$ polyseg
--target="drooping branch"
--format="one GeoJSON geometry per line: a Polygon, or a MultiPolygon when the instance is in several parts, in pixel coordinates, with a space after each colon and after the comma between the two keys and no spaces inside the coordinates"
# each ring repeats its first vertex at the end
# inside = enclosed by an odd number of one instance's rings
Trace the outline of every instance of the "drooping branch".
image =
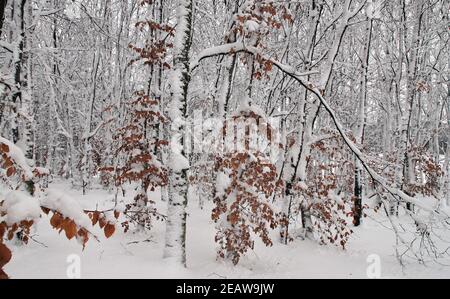
{"type": "Polygon", "coordinates": [[[445,217],[450,217],[449,215],[443,214],[443,211],[439,211],[435,208],[426,205],[422,202],[406,194],[397,188],[391,187],[385,179],[377,173],[369,166],[362,153],[351,139],[346,135],[343,127],[332,108],[322,94],[321,90],[311,82],[309,82],[301,78],[294,72],[292,67],[288,66],[270,58],[266,57],[260,53],[258,49],[250,47],[245,50],[248,53],[261,55],[264,59],[273,63],[278,69],[291,77],[316,96],[330,116],[339,133],[348,147],[356,156],[373,180],[378,183],[395,198],[405,202],[413,204],[427,211],[432,212],[438,215],[442,215],[445,217]]]}
{"type": "Polygon", "coordinates": [[[232,53],[243,52],[253,55],[258,55],[275,66],[280,70],[299,83],[310,92],[316,96],[330,116],[337,130],[347,146],[354,154],[361,163],[364,168],[373,180],[379,184],[395,198],[400,201],[413,204],[425,210],[447,218],[450,217],[442,211],[438,211],[435,207],[428,206],[415,198],[408,195],[399,189],[394,187],[389,186],[388,181],[370,167],[364,156],[357,146],[345,133],[344,128],[338,119],[335,113],[323,95],[323,90],[318,87],[313,83],[301,78],[317,71],[307,72],[297,72],[295,68],[289,65],[282,63],[263,54],[256,47],[246,46],[242,41],[234,43],[219,46],[204,50],[191,62],[191,71],[198,67],[199,63],[204,59],[220,55],[224,55],[232,53]]]}
{"type": "MultiPolygon", "coordinates": [[[[247,46],[242,40],[237,42],[231,43],[212,47],[206,49],[201,52],[191,61],[190,66],[190,71],[192,72],[199,66],[200,62],[208,58],[225,55],[233,54],[237,53],[244,52],[251,54],[255,54],[251,51],[248,50],[254,48],[247,46]]],[[[306,76],[314,74],[318,74],[318,71],[316,70],[302,72],[300,73],[295,71],[295,69],[287,65],[284,65],[278,62],[283,68],[289,70],[289,72],[299,77],[306,76]]]]}

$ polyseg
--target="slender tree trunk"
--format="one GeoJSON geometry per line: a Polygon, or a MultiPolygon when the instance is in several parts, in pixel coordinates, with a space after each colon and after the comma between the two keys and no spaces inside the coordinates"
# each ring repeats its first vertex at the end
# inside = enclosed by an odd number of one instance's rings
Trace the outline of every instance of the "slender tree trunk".
{"type": "MultiPolygon", "coordinates": [[[[407,58],[407,74],[406,78],[407,82],[406,97],[408,105],[404,120],[407,122],[403,124],[402,133],[402,141],[403,145],[402,149],[403,157],[403,161],[402,165],[403,169],[403,173],[402,190],[409,195],[410,192],[409,187],[413,182],[413,169],[412,160],[410,156],[412,121],[413,112],[416,96],[416,89],[417,69],[418,65],[417,60],[421,28],[421,12],[423,5],[423,0],[419,0],[411,4],[414,6],[414,27],[412,28],[411,41],[409,45],[409,50],[410,54],[407,58]]],[[[405,38],[403,42],[406,42],[407,31],[406,18],[406,3],[403,1],[404,8],[403,13],[403,21],[405,38]]],[[[409,211],[413,209],[411,204],[407,202],[406,207],[409,211]]]]}
{"type": "MultiPolygon", "coordinates": [[[[319,105],[317,103],[308,104],[308,91],[305,91],[304,95],[299,104],[300,109],[299,114],[300,127],[298,131],[298,139],[299,145],[297,157],[293,157],[293,163],[285,162],[285,167],[291,170],[286,172],[293,174],[288,179],[286,186],[285,195],[283,206],[283,212],[286,222],[281,225],[282,238],[282,242],[286,244],[288,240],[289,236],[288,237],[292,209],[291,209],[294,198],[292,192],[294,185],[297,181],[305,182],[307,177],[306,170],[306,165],[307,159],[310,153],[309,139],[312,135],[314,120],[319,110],[319,105]]],[[[307,54],[308,60],[305,64],[309,67],[313,61],[316,38],[323,8],[323,5],[317,5],[313,0],[310,8],[316,12],[312,17],[311,21],[310,38],[308,42],[308,50],[307,54]]],[[[300,204],[301,220],[305,238],[312,234],[312,222],[309,211],[305,203],[306,198],[300,204]]],[[[289,159],[289,152],[286,147],[286,156],[285,160],[289,159]]]]}
{"type": "Polygon", "coordinates": [[[179,0],[177,8],[177,25],[174,46],[174,52],[175,50],[172,82],[172,98],[170,110],[171,126],[171,150],[169,156],[169,191],[165,248],[164,257],[168,258],[172,258],[182,265],[186,267],[186,209],[188,202],[188,187],[187,172],[189,168],[189,164],[185,150],[185,134],[187,115],[187,111],[188,89],[190,80],[189,59],[189,53],[191,46],[193,0],[179,0]]]}
{"type": "MultiPolygon", "coordinates": [[[[57,61],[53,59],[51,69],[45,72],[48,83],[50,87],[49,98],[49,129],[48,136],[49,136],[47,144],[47,160],[46,167],[52,171],[56,171],[55,167],[56,141],[57,136],[56,134],[58,126],[56,103],[57,97],[55,86],[57,86],[57,75],[56,77],[57,69],[57,61]],[[49,77],[52,73],[53,78],[49,77]]],[[[54,17],[52,27],[52,45],[55,50],[57,49],[57,19],[54,17]]],[[[56,9],[57,2],[54,0],[53,3],[56,9]]]]}
{"type": "MultiPolygon", "coordinates": [[[[446,189],[446,200],[447,206],[449,206],[450,208],[450,135],[449,131],[447,131],[446,138],[446,147],[445,160],[446,176],[444,188],[445,191],[446,189]]],[[[447,128],[450,128],[450,85],[448,82],[447,84],[447,114],[446,112],[447,118],[447,128]]]]}
{"type": "Polygon", "coordinates": [[[25,25],[24,15],[26,0],[21,0],[14,8],[14,13],[15,21],[17,28],[20,28],[17,37],[18,41],[18,45],[16,50],[18,55],[15,55],[14,60],[14,67],[15,71],[14,74],[15,90],[12,96],[12,108],[13,112],[12,127],[12,138],[14,143],[18,142],[20,138],[19,127],[19,114],[18,114],[22,100],[22,81],[23,53],[24,45],[25,33],[24,29],[25,25]]]}
{"type": "Polygon", "coordinates": [[[92,89],[92,93],[87,112],[87,119],[85,128],[84,132],[83,141],[84,145],[83,145],[82,182],[83,195],[85,195],[89,186],[91,182],[90,174],[91,170],[91,165],[90,161],[92,148],[91,141],[92,137],[91,135],[93,128],[94,107],[97,94],[97,81],[100,62],[100,54],[95,54],[93,60],[92,89]]]}
{"type": "Polygon", "coordinates": [[[4,17],[5,9],[7,4],[7,0],[0,0],[0,38],[2,34],[2,30],[4,21],[4,17]]]}
{"type": "MultiPolygon", "coordinates": [[[[361,88],[358,118],[358,126],[356,134],[357,142],[362,146],[364,142],[364,133],[366,118],[367,92],[369,57],[372,34],[372,30],[373,20],[371,19],[367,21],[366,32],[366,42],[363,49],[362,73],[361,88]]],[[[355,158],[355,169],[354,194],[353,224],[358,227],[361,223],[362,215],[363,186],[362,184],[363,168],[359,160],[355,158]]]]}

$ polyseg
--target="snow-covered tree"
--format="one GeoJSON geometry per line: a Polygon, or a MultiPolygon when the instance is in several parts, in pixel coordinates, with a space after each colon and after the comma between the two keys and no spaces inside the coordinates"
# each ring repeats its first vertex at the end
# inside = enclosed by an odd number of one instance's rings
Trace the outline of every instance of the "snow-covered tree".
{"type": "Polygon", "coordinates": [[[193,0],[179,0],[177,6],[177,26],[174,41],[173,67],[171,77],[171,98],[169,107],[170,129],[170,138],[169,147],[170,149],[168,165],[169,173],[169,187],[165,251],[163,255],[167,258],[172,258],[186,267],[186,220],[187,214],[186,209],[188,201],[188,179],[187,172],[189,168],[189,161],[186,155],[185,138],[187,115],[188,95],[190,80],[190,51],[192,39],[193,5],[193,0]]]}

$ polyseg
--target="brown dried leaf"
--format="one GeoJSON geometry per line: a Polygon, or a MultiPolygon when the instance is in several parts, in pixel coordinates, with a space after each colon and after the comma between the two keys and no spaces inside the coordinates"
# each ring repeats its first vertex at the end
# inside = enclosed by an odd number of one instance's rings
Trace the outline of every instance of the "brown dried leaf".
{"type": "Polygon", "coordinates": [[[2,243],[0,243],[0,269],[10,261],[12,256],[11,252],[7,246],[2,243]]]}
{"type": "Polygon", "coordinates": [[[104,231],[106,238],[112,237],[111,236],[114,234],[115,230],[115,225],[109,223],[105,225],[104,231]]]}
{"type": "Polygon", "coordinates": [[[53,228],[57,229],[60,228],[61,225],[63,220],[61,215],[58,213],[54,213],[54,214],[50,220],[50,224],[51,224],[53,228]]]}
{"type": "Polygon", "coordinates": [[[16,169],[14,167],[10,167],[8,168],[6,173],[7,177],[11,177],[12,176],[16,173],[16,169]]]}
{"type": "Polygon", "coordinates": [[[77,233],[77,227],[74,221],[69,219],[66,219],[64,222],[63,226],[65,231],[66,236],[70,241],[77,233]]]}
{"type": "Polygon", "coordinates": [[[6,144],[0,143],[0,152],[7,153],[9,152],[9,146],[6,144]]]}

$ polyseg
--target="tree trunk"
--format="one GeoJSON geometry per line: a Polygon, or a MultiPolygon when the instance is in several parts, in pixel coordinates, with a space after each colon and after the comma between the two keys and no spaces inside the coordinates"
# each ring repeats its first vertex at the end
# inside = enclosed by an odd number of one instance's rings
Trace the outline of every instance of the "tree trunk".
{"type": "MultiPolygon", "coordinates": [[[[367,39],[363,49],[361,91],[358,115],[358,126],[356,134],[357,142],[362,146],[364,142],[364,133],[366,118],[367,93],[368,73],[369,59],[373,20],[371,19],[367,21],[366,32],[366,37],[367,39]]],[[[355,158],[354,202],[353,215],[353,224],[358,227],[361,223],[362,215],[362,210],[363,188],[362,183],[363,169],[361,164],[358,159],[355,158]]]]}
{"type": "Polygon", "coordinates": [[[23,54],[25,34],[24,28],[25,24],[24,15],[26,0],[21,0],[19,4],[14,7],[14,15],[15,21],[17,28],[20,28],[18,33],[16,37],[18,41],[18,45],[16,49],[18,55],[14,57],[14,64],[15,72],[14,74],[15,90],[12,96],[12,108],[13,112],[12,127],[12,138],[14,143],[18,142],[20,138],[19,127],[19,121],[18,123],[19,115],[19,111],[22,100],[22,74],[23,54]]]}
{"type": "Polygon", "coordinates": [[[169,155],[169,191],[165,249],[164,258],[172,258],[182,265],[186,267],[186,209],[188,201],[188,186],[187,173],[189,166],[185,151],[185,135],[187,112],[188,89],[190,80],[189,59],[189,53],[191,44],[193,0],[179,0],[177,11],[177,25],[174,46],[174,64],[172,78],[172,99],[169,113],[171,121],[171,151],[169,155]]]}
{"type": "MultiPolygon", "coordinates": [[[[412,29],[411,41],[409,45],[409,49],[410,55],[406,58],[407,76],[406,78],[407,82],[406,98],[408,107],[404,120],[407,122],[403,124],[402,131],[402,141],[403,145],[402,149],[403,155],[403,174],[402,189],[405,193],[409,194],[409,187],[413,182],[413,172],[414,172],[410,155],[412,118],[416,95],[416,90],[417,70],[418,66],[417,59],[421,28],[421,12],[423,5],[423,0],[420,0],[411,4],[414,5],[414,26],[412,29]]],[[[403,21],[405,38],[403,42],[406,42],[407,33],[406,16],[405,10],[404,8],[403,21]]],[[[411,204],[407,202],[406,207],[409,211],[413,209],[411,204]]],[[[404,1],[403,3],[404,7],[406,4],[404,1]]]]}
{"type": "Polygon", "coordinates": [[[2,34],[2,30],[4,21],[4,15],[7,2],[7,0],[1,0],[0,3],[0,38],[2,34]]]}

